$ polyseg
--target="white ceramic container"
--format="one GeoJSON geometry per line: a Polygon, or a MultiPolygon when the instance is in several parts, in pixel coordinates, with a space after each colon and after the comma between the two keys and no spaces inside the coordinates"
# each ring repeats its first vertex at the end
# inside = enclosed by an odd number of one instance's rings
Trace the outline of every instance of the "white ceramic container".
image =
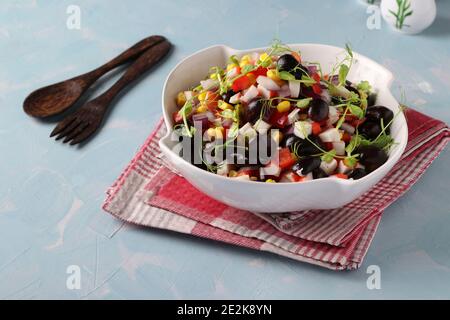
{"type": "Polygon", "coordinates": [[[381,12],[384,19],[394,30],[407,34],[416,34],[421,32],[430,26],[434,21],[436,17],[436,5],[435,0],[382,0],[380,7],[381,7],[381,12]]]}
{"type": "MultiPolygon", "coordinates": [[[[160,146],[163,153],[176,169],[192,184],[201,191],[215,199],[231,206],[242,209],[259,212],[285,212],[312,209],[328,209],[340,207],[352,201],[367,191],[384,177],[400,158],[406,146],[408,134],[406,120],[403,113],[396,117],[391,128],[391,133],[398,144],[391,149],[388,161],[375,171],[358,180],[347,180],[335,178],[327,178],[298,183],[265,183],[249,181],[242,181],[217,175],[198,168],[178,156],[172,149],[176,142],[171,141],[170,135],[173,127],[172,114],[178,110],[175,103],[175,98],[178,92],[192,86],[196,86],[207,74],[210,67],[226,65],[229,56],[235,54],[239,56],[253,52],[262,52],[267,48],[261,48],[245,50],[238,50],[222,45],[217,45],[199,51],[181,61],[170,73],[165,82],[162,97],[162,106],[165,123],[168,129],[167,135],[160,140],[160,146]]],[[[354,52],[355,62],[348,76],[349,81],[368,80],[378,93],[377,104],[383,105],[398,113],[399,105],[391,93],[390,88],[393,79],[392,73],[377,63],[354,52]]],[[[315,44],[290,44],[291,48],[300,50],[304,61],[317,61],[321,63],[324,72],[329,72],[337,57],[344,54],[344,49],[327,45],[315,44]]]]}

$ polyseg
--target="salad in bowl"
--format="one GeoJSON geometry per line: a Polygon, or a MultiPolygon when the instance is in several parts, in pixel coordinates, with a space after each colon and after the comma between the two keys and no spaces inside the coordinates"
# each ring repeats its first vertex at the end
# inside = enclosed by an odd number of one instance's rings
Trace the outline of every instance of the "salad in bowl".
{"type": "Polygon", "coordinates": [[[268,48],[236,52],[226,47],[212,47],[209,55],[203,51],[191,57],[191,64],[182,62],[167,79],[163,100],[166,124],[170,129],[168,135],[160,143],[162,150],[188,180],[207,194],[227,204],[245,209],[274,212],[337,207],[349,202],[375,184],[399,158],[406,144],[406,123],[400,107],[388,90],[393,75],[381,68],[381,77],[372,71],[379,65],[365,58],[371,63],[361,64],[361,57],[352,51],[348,45],[337,53],[337,48],[319,45],[289,46],[276,42],[268,48]],[[207,68],[203,76],[195,82],[189,80],[184,87],[170,88],[170,100],[167,94],[171,79],[182,67],[194,69],[193,59],[200,63],[202,55],[207,68]],[[337,189],[342,192],[347,188],[347,194],[340,199],[317,201],[307,195],[323,185],[322,191],[337,189]],[[275,201],[275,206],[262,199],[266,196],[273,197],[280,192],[289,192],[291,197],[297,197],[299,201],[275,201]],[[331,51],[326,55],[322,50],[315,58],[313,53],[321,49],[331,51]],[[215,50],[219,58],[212,56],[215,50]],[[249,200],[258,202],[249,205],[249,200]]]}

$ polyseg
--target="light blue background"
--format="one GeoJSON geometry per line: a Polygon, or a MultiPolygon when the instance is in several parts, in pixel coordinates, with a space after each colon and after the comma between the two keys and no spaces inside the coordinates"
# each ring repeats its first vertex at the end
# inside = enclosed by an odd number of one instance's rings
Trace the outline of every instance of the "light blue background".
{"type": "Polygon", "coordinates": [[[418,36],[404,36],[393,32],[383,23],[381,30],[368,31],[366,7],[358,0],[250,1],[99,1],[22,0],[0,2],[0,298],[118,298],[450,298],[450,233],[449,170],[450,152],[447,148],[418,183],[403,197],[386,211],[373,243],[360,270],[351,272],[334,272],[271,255],[171,233],[123,225],[100,210],[104,193],[139,148],[160,116],[160,95],[164,79],[172,67],[185,56],[206,46],[222,43],[238,48],[266,46],[276,35],[286,43],[315,42],[341,46],[350,40],[354,49],[387,66],[396,76],[394,91],[400,99],[400,87],[405,91],[408,105],[450,123],[450,1],[438,1],[439,15],[432,28],[418,36]],[[92,69],[143,37],[158,33],[166,35],[177,47],[169,59],[119,100],[101,133],[82,149],[68,147],[47,138],[54,124],[30,119],[22,112],[22,101],[30,91],[92,69]],[[66,25],[66,7],[71,4],[80,5],[82,12],[82,30],[67,30],[66,25]],[[67,290],[66,285],[66,268],[70,265],[80,265],[82,278],[82,290],[67,290]],[[366,268],[374,264],[381,267],[382,290],[368,290],[366,268]]]}

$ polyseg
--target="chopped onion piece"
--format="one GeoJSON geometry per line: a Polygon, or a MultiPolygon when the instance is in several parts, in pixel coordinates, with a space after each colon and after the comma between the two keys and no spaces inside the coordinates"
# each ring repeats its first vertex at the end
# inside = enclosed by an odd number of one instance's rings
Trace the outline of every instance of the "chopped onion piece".
{"type": "Polygon", "coordinates": [[[229,100],[229,101],[231,104],[235,104],[239,102],[242,95],[239,91],[238,93],[232,96],[229,100]]]}
{"type": "Polygon", "coordinates": [[[322,161],[320,165],[320,167],[326,174],[331,175],[336,169],[338,164],[336,159],[332,159],[332,161],[328,163],[329,162],[322,161]]]}
{"type": "Polygon", "coordinates": [[[319,134],[319,138],[324,142],[335,142],[340,141],[340,134],[337,128],[331,128],[319,134]]]}
{"type": "Polygon", "coordinates": [[[246,91],[246,92],[244,95],[240,100],[245,103],[248,103],[255,98],[259,96],[259,92],[257,88],[253,85],[246,91]]]}
{"type": "Polygon", "coordinates": [[[184,91],[184,93],[186,100],[189,100],[193,98],[193,91],[184,91]]]}
{"type": "Polygon", "coordinates": [[[263,134],[268,133],[266,132],[270,129],[271,125],[260,119],[255,123],[254,128],[258,133],[263,134]]]}
{"type": "Polygon", "coordinates": [[[302,139],[304,139],[312,133],[312,125],[310,122],[306,121],[298,121],[294,123],[294,134],[298,137],[302,139]]]}
{"type": "Polygon", "coordinates": [[[352,168],[349,167],[344,164],[344,161],[340,160],[342,161],[339,161],[338,170],[339,173],[341,173],[345,174],[351,170],[352,168]]]}
{"type": "Polygon", "coordinates": [[[199,82],[204,90],[208,90],[217,86],[217,81],[213,79],[206,79],[208,80],[203,80],[199,82]]]}
{"type": "Polygon", "coordinates": [[[337,141],[339,142],[332,142],[333,148],[336,152],[336,155],[342,156],[345,155],[345,142],[341,141],[337,141]]]}
{"type": "Polygon", "coordinates": [[[343,124],[342,122],[341,128],[345,131],[350,134],[354,134],[355,132],[355,127],[353,127],[353,126],[349,124],[344,122],[343,124]]]}
{"type": "Polygon", "coordinates": [[[301,110],[297,108],[295,109],[288,114],[288,124],[292,124],[298,120],[299,119],[299,115],[298,114],[300,111],[301,110]]]}
{"type": "Polygon", "coordinates": [[[280,87],[276,82],[269,78],[264,76],[258,76],[256,80],[258,84],[259,84],[268,90],[272,90],[276,91],[280,90],[280,87]]]}
{"type": "Polygon", "coordinates": [[[301,83],[297,81],[289,81],[290,96],[293,98],[295,98],[299,97],[301,88],[301,83]]]}

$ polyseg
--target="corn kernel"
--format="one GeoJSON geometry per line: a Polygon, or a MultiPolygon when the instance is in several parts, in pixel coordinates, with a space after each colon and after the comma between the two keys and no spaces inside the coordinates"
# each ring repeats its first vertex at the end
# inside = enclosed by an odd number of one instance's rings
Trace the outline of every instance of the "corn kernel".
{"type": "Polygon", "coordinates": [[[241,62],[244,61],[250,62],[251,60],[251,59],[250,55],[245,55],[241,58],[241,62]]]}
{"type": "Polygon", "coordinates": [[[229,109],[232,110],[233,108],[233,106],[231,104],[227,103],[224,101],[220,100],[218,103],[218,107],[223,110],[229,109]]]}
{"type": "Polygon", "coordinates": [[[269,183],[276,183],[276,181],[272,179],[268,179],[264,182],[269,183]]]}
{"type": "Polygon", "coordinates": [[[228,64],[227,67],[227,72],[231,70],[236,67],[237,67],[239,66],[233,63],[232,64],[228,64]]]}
{"type": "Polygon", "coordinates": [[[230,170],[228,174],[229,177],[236,177],[237,176],[237,172],[234,170],[230,170]]]}
{"type": "Polygon", "coordinates": [[[198,96],[198,100],[200,101],[204,101],[206,100],[207,92],[205,91],[203,92],[201,92],[198,96]]]}
{"type": "Polygon", "coordinates": [[[283,113],[281,112],[286,112],[290,110],[290,102],[285,100],[285,101],[280,102],[277,106],[277,108],[278,112],[283,113]]]}
{"type": "Polygon", "coordinates": [[[217,75],[218,74],[214,73],[210,75],[210,79],[214,79],[213,80],[217,79],[217,75]]]}
{"type": "Polygon", "coordinates": [[[267,71],[267,77],[268,77],[274,81],[280,81],[281,79],[279,77],[278,73],[276,69],[271,69],[267,71]]]}
{"type": "Polygon", "coordinates": [[[179,92],[176,99],[176,103],[179,108],[183,107],[186,102],[186,97],[184,93],[185,92],[179,92]]]}
{"type": "Polygon", "coordinates": [[[207,111],[208,110],[206,106],[207,105],[202,104],[197,108],[196,112],[199,113],[203,113],[207,111]]]}
{"type": "Polygon", "coordinates": [[[260,56],[260,61],[265,61],[268,57],[269,59],[269,55],[266,53],[262,53],[260,56]]]}
{"type": "Polygon", "coordinates": [[[224,133],[224,128],[222,127],[216,127],[215,130],[215,138],[221,140],[223,139],[224,133]]]}

